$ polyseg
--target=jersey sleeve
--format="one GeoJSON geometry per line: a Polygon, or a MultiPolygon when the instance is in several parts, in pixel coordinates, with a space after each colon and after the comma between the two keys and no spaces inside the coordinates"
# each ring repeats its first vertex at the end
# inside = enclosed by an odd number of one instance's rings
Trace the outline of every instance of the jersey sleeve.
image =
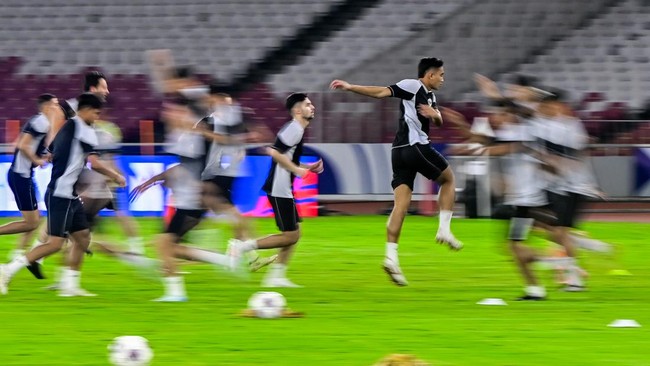
{"type": "Polygon", "coordinates": [[[80,142],[82,149],[85,154],[96,154],[98,153],[97,149],[99,144],[97,135],[96,131],[92,128],[88,126],[81,126],[81,128],[77,127],[78,132],[77,137],[80,142]]]}
{"type": "Polygon", "coordinates": [[[31,135],[37,137],[44,135],[48,132],[49,128],[49,122],[45,116],[40,116],[31,120],[27,123],[23,129],[23,132],[31,135]]]}
{"type": "Polygon", "coordinates": [[[288,125],[279,132],[277,136],[276,140],[272,148],[282,153],[286,152],[293,147],[299,144],[303,136],[303,130],[296,124],[292,124],[294,123],[288,125]]]}
{"type": "Polygon", "coordinates": [[[407,100],[411,100],[415,95],[421,86],[419,80],[411,79],[405,79],[393,85],[388,86],[391,92],[391,97],[407,100]]]}

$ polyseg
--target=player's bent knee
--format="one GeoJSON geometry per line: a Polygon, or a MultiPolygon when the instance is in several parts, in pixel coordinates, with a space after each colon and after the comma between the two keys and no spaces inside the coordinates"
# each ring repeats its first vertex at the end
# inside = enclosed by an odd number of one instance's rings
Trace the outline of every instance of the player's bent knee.
{"type": "Polygon", "coordinates": [[[299,240],[301,236],[301,234],[300,230],[295,230],[293,231],[288,231],[283,233],[283,234],[289,243],[291,245],[296,244],[299,240]]]}

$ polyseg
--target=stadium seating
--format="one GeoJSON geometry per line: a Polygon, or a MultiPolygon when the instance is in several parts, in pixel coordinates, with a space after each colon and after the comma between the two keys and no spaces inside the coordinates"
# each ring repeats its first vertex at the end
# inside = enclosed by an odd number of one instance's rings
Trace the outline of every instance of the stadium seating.
{"type": "Polygon", "coordinates": [[[99,4],[77,1],[4,1],[0,13],[0,39],[5,40],[0,56],[20,56],[26,60],[19,71],[23,74],[73,74],[83,67],[100,65],[107,73],[146,74],[143,51],[152,48],[171,48],[179,63],[196,64],[199,71],[227,80],[242,72],[251,61],[262,57],[267,49],[279,46],[282,40],[293,35],[299,27],[311,23],[315,16],[328,10],[335,0],[327,0],[314,2],[305,0],[295,1],[280,0],[224,1],[192,0],[184,4],[177,1],[118,1],[99,4]],[[39,13],[32,10],[39,5],[39,13]]]}
{"type": "Polygon", "coordinates": [[[313,91],[322,90],[333,79],[349,70],[372,61],[375,55],[386,53],[392,53],[391,49],[418,33],[418,30],[444,20],[451,14],[471,4],[474,0],[435,0],[422,2],[417,0],[384,0],[376,7],[370,9],[362,16],[345,29],[338,32],[332,37],[321,43],[310,53],[301,59],[299,63],[286,68],[282,73],[273,76],[270,82],[275,93],[281,95],[294,90],[304,90],[313,91]]]}

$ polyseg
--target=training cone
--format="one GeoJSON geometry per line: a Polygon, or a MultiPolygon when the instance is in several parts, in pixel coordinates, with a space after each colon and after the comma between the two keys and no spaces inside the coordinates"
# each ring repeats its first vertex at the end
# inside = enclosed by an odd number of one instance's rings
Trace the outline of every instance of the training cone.
{"type": "Polygon", "coordinates": [[[478,305],[495,306],[503,306],[508,304],[502,299],[498,298],[497,298],[487,298],[477,302],[478,305]]]}
{"type": "Polygon", "coordinates": [[[608,323],[608,327],[623,328],[632,328],[641,327],[641,326],[637,321],[630,319],[618,319],[609,324],[608,323]]]}

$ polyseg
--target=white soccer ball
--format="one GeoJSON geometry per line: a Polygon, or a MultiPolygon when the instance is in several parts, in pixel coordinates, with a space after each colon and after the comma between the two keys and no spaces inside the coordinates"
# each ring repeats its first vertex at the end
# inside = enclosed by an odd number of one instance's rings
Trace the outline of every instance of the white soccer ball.
{"type": "Polygon", "coordinates": [[[108,345],[109,355],[109,359],[112,364],[116,366],[147,366],[153,357],[153,352],[148,343],[147,339],[139,336],[121,336],[115,338],[112,343],[108,345]]]}
{"type": "Polygon", "coordinates": [[[282,294],[275,292],[257,292],[251,296],[248,302],[248,306],[258,318],[276,318],[281,316],[286,304],[286,300],[282,294]]]}

